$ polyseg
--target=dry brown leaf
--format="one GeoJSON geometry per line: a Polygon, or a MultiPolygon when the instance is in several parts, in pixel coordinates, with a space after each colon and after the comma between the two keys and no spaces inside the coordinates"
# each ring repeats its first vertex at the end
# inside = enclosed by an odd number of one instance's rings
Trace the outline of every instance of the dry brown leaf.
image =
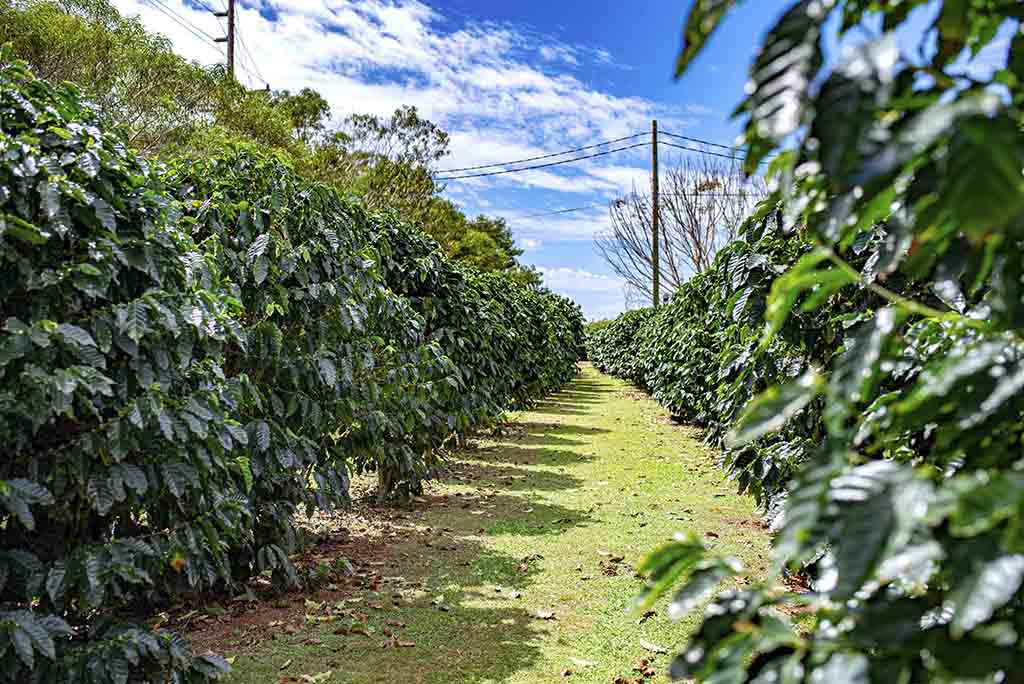
{"type": "Polygon", "coordinates": [[[653,653],[662,654],[666,654],[669,652],[667,648],[647,641],[643,639],[640,639],[640,645],[645,649],[653,653]]]}

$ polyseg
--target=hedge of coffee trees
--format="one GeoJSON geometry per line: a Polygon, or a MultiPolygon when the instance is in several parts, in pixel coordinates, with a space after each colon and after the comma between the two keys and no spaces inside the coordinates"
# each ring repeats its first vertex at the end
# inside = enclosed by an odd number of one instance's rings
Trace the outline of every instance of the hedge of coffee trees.
{"type": "MultiPolygon", "coordinates": [[[[780,151],[770,170],[779,189],[710,272],[700,275],[636,337],[637,353],[658,349],[642,378],[673,411],[702,421],[728,448],[726,460],[745,484],[756,489],[788,489],[771,575],[763,581],[731,583],[741,569],[736,559],[718,557],[692,536],[654,551],[641,566],[651,580],[639,603],[647,605],[685,579],[670,600],[670,616],[684,617],[714,594],[691,640],[671,664],[672,677],[707,682],[1021,682],[1024,671],[1022,592],[1024,577],[1022,447],[1024,432],[1024,41],[1021,4],[993,1],[896,2],[807,0],[793,3],[763,41],[743,104],[747,170],[753,172],[770,151],[780,151]],[[781,570],[803,568],[811,558],[812,592],[792,594],[777,583],[781,570]],[[895,32],[929,22],[920,53],[901,54],[895,32]],[[831,64],[823,53],[829,30],[849,37],[847,53],[831,64]],[[784,617],[799,611],[799,629],[784,617]]],[[[684,31],[681,74],[735,2],[728,0],[696,0],[684,31]]]]}
{"type": "Polygon", "coordinates": [[[447,261],[430,239],[387,216],[370,215],[332,190],[303,180],[281,158],[241,145],[220,145],[204,157],[157,166],[131,151],[120,132],[103,128],[72,86],[54,87],[36,79],[5,53],[0,56],[0,302],[0,434],[5,452],[0,474],[0,681],[27,683],[207,682],[227,671],[223,660],[194,655],[179,635],[145,627],[146,612],[173,600],[230,589],[263,572],[283,586],[299,581],[289,558],[299,544],[294,514],[345,504],[351,472],[378,472],[382,497],[414,490],[457,437],[555,389],[572,377],[581,352],[582,318],[579,308],[554,294],[526,288],[505,277],[471,273],[447,261]]]}

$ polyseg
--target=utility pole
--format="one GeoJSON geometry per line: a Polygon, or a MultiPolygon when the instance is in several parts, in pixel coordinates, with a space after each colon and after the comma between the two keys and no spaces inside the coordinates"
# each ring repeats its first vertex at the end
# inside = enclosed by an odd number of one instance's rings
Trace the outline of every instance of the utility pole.
{"type": "Polygon", "coordinates": [[[660,303],[660,221],[659,188],[658,153],[658,123],[656,119],[652,121],[652,259],[653,281],[653,305],[656,309],[660,303]]]}
{"type": "Polygon", "coordinates": [[[235,52],[235,8],[236,0],[227,0],[228,7],[226,12],[214,12],[214,15],[219,18],[227,18],[227,36],[215,39],[217,43],[227,43],[227,64],[228,72],[232,79],[234,78],[235,52]]]}

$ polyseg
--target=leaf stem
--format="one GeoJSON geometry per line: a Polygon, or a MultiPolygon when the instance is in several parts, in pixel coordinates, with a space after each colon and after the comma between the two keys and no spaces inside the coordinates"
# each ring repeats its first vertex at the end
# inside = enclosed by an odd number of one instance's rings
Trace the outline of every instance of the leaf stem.
{"type": "Polygon", "coordinates": [[[861,273],[856,270],[830,248],[825,248],[829,259],[855,281],[864,285],[867,289],[893,304],[911,313],[928,318],[940,318],[944,319],[957,318],[963,318],[963,316],[954,312],[944,312],[916,301],[907,298],[874,282],[865,282],[861,273]]]}

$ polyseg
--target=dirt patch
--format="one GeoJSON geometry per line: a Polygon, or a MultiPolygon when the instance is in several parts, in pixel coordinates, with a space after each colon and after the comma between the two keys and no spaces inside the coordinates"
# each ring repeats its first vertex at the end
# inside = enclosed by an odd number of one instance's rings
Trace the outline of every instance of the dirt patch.
{"type": "Polygon", "coordinates": [[[769,526],[762,520],[749,518],[725,518],[724,522],[729,525],[753,530],[764,531],[768,530],[769,526]]]}
{"type": "Polygon", "coordinates": [[[399,541],[418,541],[429,547],[440,542],[439,532],[418,523],[423,511],[461,503],[461,499],[436,492],[440,484],[431,484],[423,497],[417,497],[406,507],[378,506],[366,491],[357,486],[352,489],[357,495],[350,509],[302,520],[300,526],[318,539],[312,547],[292,557],[296,566],[317,590],[298,590],[282,594],[275,591],[266,577],[253,578],[242,597],[225,597],[161,613],[153,618],[154,625],[184,631],[198,653],[248,653],[265,641],[298,633],[305,626],[310,612],[323,616],[324,605],[339,618],[360,619],[360,611],[383,610],[401,605],[404,591],[409,588],[402,578],[390,577],[389,569],[398,565],[393,556],[399,541]]]}

